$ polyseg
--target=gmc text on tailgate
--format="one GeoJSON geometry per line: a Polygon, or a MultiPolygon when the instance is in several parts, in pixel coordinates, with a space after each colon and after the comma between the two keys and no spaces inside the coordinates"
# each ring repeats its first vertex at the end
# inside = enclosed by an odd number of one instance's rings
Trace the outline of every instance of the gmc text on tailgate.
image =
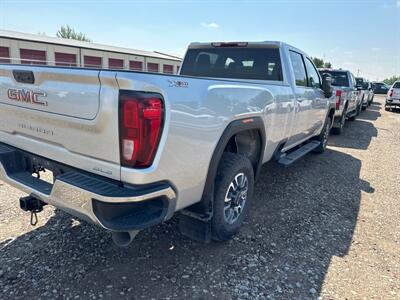
{"type": "Polygon", "coordinates": [[[194,43],[189,46],[179,76],[137,72],[57,67],[14,65],[0,65],[0,179],[25,192],[27,196],[20,199],[21,208],[34,213],[40,212],[45,204],[50,204],[77,217],[94,223],[112,232],[113,240],[120,246],[128,246],[138,231],[168,220],[179,210],[179,226],[183,234],[199,241],[226,240],[238,232],[248,211],[254,188],[254,183],[263,163],[274,159],[287,167],[308,152],[321,153],[325,150],[336,107],[329,100],[332,94],[329,76],[320,76],[310,57],[300,50],[281,42],[235,43],[194,43]],[[53,181],[44,181],[40,176],[44,170],[52,172],[53,181]]]}

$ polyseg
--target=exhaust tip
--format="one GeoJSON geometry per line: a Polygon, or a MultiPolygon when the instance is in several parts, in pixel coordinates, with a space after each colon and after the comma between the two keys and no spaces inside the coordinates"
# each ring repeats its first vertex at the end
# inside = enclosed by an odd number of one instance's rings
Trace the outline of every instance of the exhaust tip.
{"type": "Polygon", "coordinates": [[[122,232],[113,232],[112,235],[113,242],[119,247],[126,247],[130,245],[133,240],[139,232],[137,229],[136,231],[122,232]]]}

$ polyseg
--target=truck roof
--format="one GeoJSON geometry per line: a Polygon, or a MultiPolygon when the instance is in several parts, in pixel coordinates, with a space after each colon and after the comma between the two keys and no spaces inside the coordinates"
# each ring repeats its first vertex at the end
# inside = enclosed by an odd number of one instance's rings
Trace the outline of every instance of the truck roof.
{"type": "Polygon", "coordinates": [[[325,71],[334,72],[349,72],[349,70],[342,69],[340,68],[341,69],[326,68],[319,68],[317,69],[321,72],[325,71]]]}
{"type": "Polygon", "coordinates": [[[288,48],[304,55],[305,56],[309,57],[309,55],[305,52],[287,43],[280,41],[251,41],[249,42],[243,41],[239,42],[195,42],[191,43],[188,47],[188,50],[193,49],[206,48],[222,46],[228,47],[232,46],[233,47],[248,47],[246,46],[256,47],[281,48],[288,49],[288,48]]]}
{"type": "Polygon", "coordinates": [[[223,41],[225,42],[192,42],[189,46],[189,48],[198,48],[209,47],[218,44],[226,45],[230,46],[230,43],[233,47],[235,44],[240,46],[241,44],[247,46],[261,46],[259,47],[266,46],[273,46],[279,48],[284,47],[284,46],[297,49],[300,52],[304,52],[295,47],[284,42],[280,41],[258,41],[260,42],[254,41],[239,41],[229,42],[223,41]]]}

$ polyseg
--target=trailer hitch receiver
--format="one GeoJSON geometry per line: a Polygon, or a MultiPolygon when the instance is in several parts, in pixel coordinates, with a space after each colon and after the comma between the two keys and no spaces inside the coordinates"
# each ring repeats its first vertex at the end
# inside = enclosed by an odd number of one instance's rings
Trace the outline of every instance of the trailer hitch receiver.
{"type": "Polygon", "coordinates": [[[38,221],[37,214],[38,213],[42,211],[44,206],[48,204],[35,197],[31,195],[30,196],[22,197],[20,199],[20,207],[22,210],[31,212],[31,225],[34,226],[36,225],[38,221]]]}

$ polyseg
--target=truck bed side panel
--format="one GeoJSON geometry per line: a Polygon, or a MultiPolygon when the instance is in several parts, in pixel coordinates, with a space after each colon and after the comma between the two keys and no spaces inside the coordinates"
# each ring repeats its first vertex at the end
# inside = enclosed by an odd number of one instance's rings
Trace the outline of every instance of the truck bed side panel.
{"type": "Polygon", "coordinates": [[[241,82],[185,77],[123,72],[118,72],[117,80],[121,89],[156,92],[161,94],[165,99],[166,117],[165,126],[154,164],[151,168],[144,170],[121,168],[121,179],[126,182],[147,183],[163,180],[168,180],[176,188],[178,197],[177,210],[186,207],[200,200],[202,195],[211,157],[224,130],[230,122],[236,119],[254,116],[259,116],[267,120],[265,124],[267,133],[267,158],[271,158],[274,148],[282,138],[282,133],[286,132],[285,127],[289,121],[287,112],[294,109],[287,103],[292,103],[291,88],[287,86],[254,84],[241,82]],[[276,121],[281,126],[280,134],[273,130],[276,121]],[[277,105],[275,95],[280,94],[277,105]],[[277,106],[281,112],[276,115],[277,106]]]}

